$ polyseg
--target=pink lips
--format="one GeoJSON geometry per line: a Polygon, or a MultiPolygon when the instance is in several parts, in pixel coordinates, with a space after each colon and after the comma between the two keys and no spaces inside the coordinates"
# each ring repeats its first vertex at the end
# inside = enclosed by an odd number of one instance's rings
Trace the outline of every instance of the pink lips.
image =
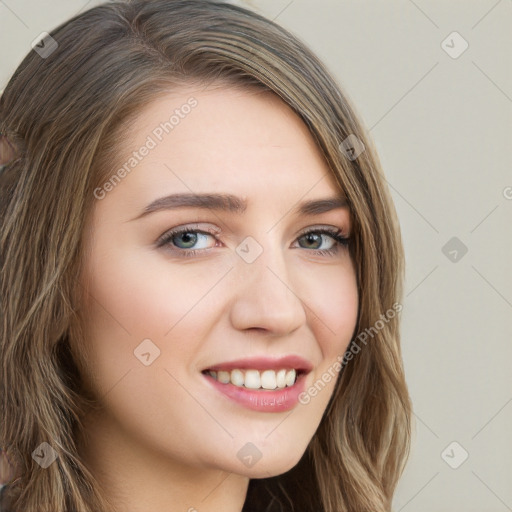
{"type": "Polygon", "coordinates": [[[236,369],[255,369],[261,371],[271,369],[277,370],[284,369],[294,369],[303,371],[308,373],[313,369],[313,365],[309,361],[299,356],[291,355],[286,357],[276,358],[261,357],[240,359],[214,365],[205,369],[208,370],[216,371],[220,370],[229,371],[236,369]]]}
{"type": "Polygon", "coordinates": [[[298,356],[288,356],[275,359],[263,357],[236,360],[211,366],[203,371],[203,375],[210,385],[231,400],[249,409],[261,412],[280,412],[289,410],[297,405],[299,395],[304,391],[306,374],[313,370],[313,365],[306,360],[298,356]],[[222,370],[229,371],[235,369],[254,369],[262,371],[269,369],[277,370],[284,369],[297,369],[297,378],[295,384],[286,388],[271,390],[256,390],[219,382],[206,372],[207,370],[216,371],[222,370]]]}

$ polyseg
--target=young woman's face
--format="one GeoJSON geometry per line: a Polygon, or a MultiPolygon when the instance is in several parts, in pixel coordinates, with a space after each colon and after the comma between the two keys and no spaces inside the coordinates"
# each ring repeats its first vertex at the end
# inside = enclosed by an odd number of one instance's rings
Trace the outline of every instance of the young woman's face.
{"type": "MultiPolygon", "coordinates": [[[[91,374],[86,377],[105,410],[90,425],[106,451],[122,446],[125,454],[137,454],[137,467],[157,459],[195,469],[214,468],[252,477],[266,477],[286,472],[298,462],[316,430],[335,387],[336,363],[345,351],[355,328],[358,299],[355,271],[347,247],[336,240],[336,233],[351,235],[349,211],[343,202],[305,206],[309,202],[342,197],[305,124],[274,94],[224,88],[182,90],[150,104],[133,125],[132,136],[120,142],[124,148],[114,171],[129,163],[109,184],[94,193],[98,198],[86,235],[86,259],[81,280],[88,291],[84,316],[91,374]],[[295,385],[293,370],[299,370],[295,385]],[[234,197],[222,200],[217,195],[234,197]]],[[[131,458],[115,459],[119,467],[131,458]]]]}

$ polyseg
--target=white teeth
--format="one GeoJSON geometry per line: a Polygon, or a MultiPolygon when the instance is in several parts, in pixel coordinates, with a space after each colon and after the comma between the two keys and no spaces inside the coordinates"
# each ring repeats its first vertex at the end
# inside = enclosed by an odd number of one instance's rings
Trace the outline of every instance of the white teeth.
{"type": "Polygon", "coordinates": [[[287,371],[283,369],[278,371],[276,377],[276,384],[278,388],[284,388],[286,385],[286,379],[285,379],[287,371]]]}
{"type": "Polygon", "coordinates": [[[231,373],[231,379],[230,379],[233,384],[240,387],[244,385],[244,374],[239,370],[233,370],[231,373]]]}
{"type": "Polygon", "coordinates": [[[230,381],[230,372],[224,371],[218,371],[217,376],[217,380],[222,383],[229,383],[230,381]]]}
{"type": "Polygon", "coordinates": [[[260,372],[256,370],[247,370],[245,373],[245,379],[244,384],[246,388],[253,389],[259,389],[261,386],[261,379],[260,372]]]}
{"type": "Polygon", "coordinates": [[[296,371],[293,369],[286,373],[286,376],[285,381],[287,386],[291,386],[294,384],[296,376],[296,371]]]}
{"type": "Polygon", "coordinates": [[[276,375],[275,371],[271,370],[265,370],[261,375],[261,387],[265,389],[269,389],[272,390],[276,388],[277,386],[276,379],[276,375]]]}
{"type": "Polygon", "coordinates": [[[297,373],[295,369],[290,370],[282,369],[276,372],[275,370],[266,370],[262,372],[255,370],[245,370],[235,369],[231,371],[209,371],[208,373],[214,378],[220,382],[225,384],[230,383],[239,387],[245,387],[249,389],[264,389],[268,390],[281,389],[287,387],[293,386],[296,380],[297,373]]]}

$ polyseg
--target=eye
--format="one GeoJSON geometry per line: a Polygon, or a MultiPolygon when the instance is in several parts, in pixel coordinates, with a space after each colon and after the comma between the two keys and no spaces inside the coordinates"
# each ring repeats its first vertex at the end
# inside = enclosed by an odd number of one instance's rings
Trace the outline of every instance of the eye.
{"type": "Polygon", "coordinates": [[[168,246],[174,246],[183,251],[185,255],[189,255],[190,252],[195,253],[207,248],[207,241],[208,237],[214,238],[221,230],[217,230],[213,233],[193,228],[192,226],[186,226],[184,227],[171,230],[165,233],[157,242],[157,247],[168,246]]]}
{"type": "MultiPolygon", "coordinates": [[[[349,243],[349,238],[343,235],[342,230],[335,228],[314,228],[302,233],[298,240],[302,239],[306,240],[306,246],[310,244],[316,245],[320,243],[320,247],[326,239],[330,245],[327,248],[321,249],[317,247],[312,247],[314,249],[314,253],[322,255],[334,255],[342,248],[347,247],[349,243]]],[[[310,247],[304,247],[307,248],[312,248],[310,247]]]]}
{"type": "MultiPolygon", "coordinates": [[[[212,228],[212,232],[198,229],[193,226],[186,226],[173,229],[163,234],[156,243],[157,248],[167,247],[179,256],[184,256],[186,257],[198,255],[209,251],[209,249],[215,247],[217,239],[215,236],[220,234],[221,230],[212,228]],[[212,238],[214,243],[208,246],[208,238],[212,238]]],[[[323,228],[312,228],[302,233],[297,239],[297,241],[305,240],[305,243],[299,243],[299,248],[312,250],[313,254],[328,256],[332,256],[338,253],[340,249],[346,248],[349,242],[349,238],[343,235],[342,229],[322,227],[323,228]],[[326,243],[327,247],[321,248],[326,243]]]]}

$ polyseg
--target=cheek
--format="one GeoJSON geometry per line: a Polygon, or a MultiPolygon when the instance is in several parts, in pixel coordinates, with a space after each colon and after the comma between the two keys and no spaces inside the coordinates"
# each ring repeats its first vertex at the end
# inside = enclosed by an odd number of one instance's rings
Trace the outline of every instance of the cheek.
{"type": "Polygon", "coordinates": [[[299,396],[299,408],[303,409],[305,414],[304,421],[311,422],[311,429],[316,429],[335,388],[342,366],[343,357],[352,338],[357,321],[358,307],[358,289],[353,262],[345,261],[337,267],[331,266],[319,269],[303,281],[303,297],[308,297],[305,301],[305,308],[308,312],[308,322],[315,337],[319,351],[318,364],[314,370],[307,378],[304,392],[299,396]]]}
{"type": "Polygon", "coordinates": [[[315,336],[323,355],[323,359],[331,362],[339,354],[343,355],[349,343],[356,325],[358,310],[358,290],[354,267],[348,259],[338,266],[329,266],[319,269],[308,278],[304,285],[306,290],[304,293],[306,308],[309,312],[310,318],[310,325],[315,326],[315,336]]]}
{"type": "Polygon", "coordinates": [[[88,291],[84,313],[86,338],[89,347],[92,372],[100,375],[101,389],[107,388],[130,369],[138,369],[141,364],[134,353],[139,351],[139,347],[148,347],[158,355],[154,367],[164,366],[172,371],[177,367],[182,368],[192,361],[201,341],[206,335],[215,315],[215,305],[211,302],[209,293],[231,267],[224,265],[171,265],[166,258],[148,258],[148,251],[120,251],[113,247],[107,254],[98,252],[87,263],[84,274],[88,276],[87,283],[88,291]],[[156,346],[150,344],[140,345],[147,338],[156,346]]]}
{"type": "Polygon", "coordinates": [[[133,339],[152,336],[160,338],[168,334],[170,330],[195,309],[223,275],[229,270],[229,266],[210,265],[204,266],[170,263],[164,256],[157,258],[149,257],[148,251],[117,251],[101,258],[97,257],[92,260],[88,268],[91,313],[102,325],[102,330],[108,325],[122,336],[131,335],[133,339]]]}

